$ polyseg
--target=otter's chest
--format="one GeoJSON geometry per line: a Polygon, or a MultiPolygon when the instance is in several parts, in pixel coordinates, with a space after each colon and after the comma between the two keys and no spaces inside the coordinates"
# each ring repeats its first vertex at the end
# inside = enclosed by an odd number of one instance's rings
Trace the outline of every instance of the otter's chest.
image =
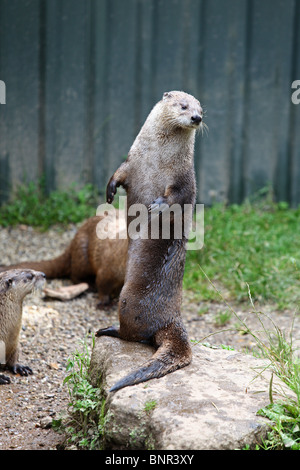
{"type": "Polygon", "coordinates": [[[159,197],[164,196],[168,187],[178,186],[178,182],[181,181],[181,176],[180,172],[177,173],[176,169],[164,168],[143,165],[131,172],[127,186],[128,202],[131,204],[143,204],[147,206],[159,197]]]}

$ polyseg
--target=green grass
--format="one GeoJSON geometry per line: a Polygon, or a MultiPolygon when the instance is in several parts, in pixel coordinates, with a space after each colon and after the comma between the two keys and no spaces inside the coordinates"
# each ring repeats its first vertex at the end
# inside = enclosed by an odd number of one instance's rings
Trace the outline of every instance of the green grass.
{"type": "Polygon", "coordinates": [[[215,325],[220,327],[224,326],[229,323],[229,322],[231,318],[231,313],[228,309],[224,311],[218,311],[214,318],[215,325]]]}
{"type": "Polygon", "coordinates": [[[231,299],[238,301],[247,301],[247,282],[250,286],[253,297],[261,302],[275,302],[278,308],[293,308],[300,305],[300,209],[290,209],[286,203],[275,204],[268,199],[258,202],[227,206],[219,204],[209,208],[205,208],[205,224],[204,247],[197,251],[188,251],[184,280],[184,288],[191,290],[202,300],[213,300],[218,299],[216,293],[206,281],[199,267],[199,264],[213,282],[227,291],[231,299]]]}
{"type": "Polygon", "coordinates": [[[256,310],[250,296],[253,309],[253,313],[257,315],[260,321],[264,335],[262,339],[258,339],[254,334],[257,344],[262,356],[268,360],[268,367],[272,373],[269,388],[269,405],[259,410],[257,414],[270,419],[270,430],[262,443],[261,448],[268,450],[300,450],[300,364],[299,351],[293,347],[293,331],[291,331],[289,339],[277,326],[270,317],[266,317],[273,323],[272,329],[266,329],[264,321],[266,315],[256,310]],[[286,392],[281,386],[274,390],[282,396],[274,402],[273,396],[274,392],[273,387],[273,375],[276,375],[286,387],[286,392]]]}
{"type": "Polygon", "coordinates": [[[147,413],[149,413],[154,410],[157,405],[157,401],[155,400],[150,400],[146,402],[144,407],[144,411],[147,413]]]}
{"type": "MultiPolygon", "coordinates": [[[[201,266],[211,280],[236,301],[247,301],[247,282],[250,286],[252,296],[261,302],[274,302],[279,309],[294,308],[300,304],[300,209],[290,209],[286,203],[275,204],[272,200],[271,192],[241,205],[231,205],[217,204],[210,208],[205,207],[205,228],[204,247],[196,252],[188,249],[184,280],[184,288],[190,290],[201,300],[217,300],[217,295],[204,278],[199,266],[201,266]]],[[[46,197],[42,180],[39,184],[31,183],[19,187],[10,202],[0,206],[0,226],[12,226],[18,224],[32,225],[46,231],[51,225],[60,224],[79,223],[85,218],[95,215],[100,199],[95,188],[91,184],[79,189],[75,184],[65,191],[53,191],[46,197]]]]}
{"type": "Polygon", "coordinates": [[[37,184],[32,182],[27,185],[22,185],[18,187],[10,202],[2,205],[0,209],[0,226],[13,226],[19,224],[29,225],[46,230],[51,226],[57,224],[67,225],[69,223],[77,223],[88,217],[95,215],[97,206],[99,205],[99,198],[94,187],[89,184],[79,189],[75,184],[70,186],[66,191],[53,191],[46,197],[42,182],[37,184]]]}
{"type": "MultiPolygon", "coordinates": [[[[259,370],[257,367],[257,378],[267,370],[271,371],[271,377],[269,385],[269,399],[270,403],[256,413],[269,419],[270,430],[265,439],[255,446],[255,450],[300,450],[300,365],[299,348],[295,348],[293,342],[293,328],[292,326],[288,339],[285,334],[276,324],[270,316],[261,311],[257,310],[252,297],[249,285],[247,285],[248,295],[252,309],[251,314],[256,316],[260,324],[260,328],[259,335],[248,327],[247,322],[240,317],[218,289],[207,276],[207,274],[202,270],[203,274],[218,296],[227,307],[228,311],[235,316],[243,330],[252,337],[256,344],[255,356],[266,359],[259,370]],[[275,375],[280,379],[281,385],[273,387],[273,376],[275,375]],[[277,397],[275,402],[273,398],[274,392],[281,397],[277,397]]],[[[250,446],[246,446],[244,450],[252,448],[250,446]]]]}

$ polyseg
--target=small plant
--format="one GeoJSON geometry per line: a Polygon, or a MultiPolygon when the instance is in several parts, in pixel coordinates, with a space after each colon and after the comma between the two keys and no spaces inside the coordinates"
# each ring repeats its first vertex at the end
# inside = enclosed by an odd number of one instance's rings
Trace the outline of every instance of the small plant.
{"type": "Polygon", "coordinates": [[[265,356],[270,360],[270,367],[274,374],[281,379],[292,393],[288,396],[284,396],[280,402],[276,403],[273,401],[272,386],[272,380],[271,378],[269,395],[270,399],[270,404],[257,413],[268,418],[274,423],[271,426],[271,432],[269,432],[264,444],[266,449],[281,449],[300,450],[300,359],[295,354],[292,344],[292,336],[289,342],[280,329],[276,327],[276,333],[274,337],[269,336],[269,346],[264,350],[265,356]]]}
{"type": "Polygon", "coordinates": [[[220,327],[225,325],[228,324],[231,318],[231,312],[228,310],[224,310],[226,311],[219,311],[216,315],[214,319],[216,326],[220,327]]]}
{"type": "Polygon", "coordinates": [[[222,344],[220,345],[221,349],[232,351],[234,351],[234,347],[233,347],[229,345],[226,345],[222,344]]]}
{"type": "Polygon", "coordinates": [[[149,413],[154,410],[157,405],[157,401],[155,400],[149,400],[149,401],[145,403],[144,410],[147,413],[149,413]]]}
{"type": "Polygon", "coordinates": [[[273,423],[271,426],[271,430],[268,434],[268,438],[264,440],[264,450],[281,449],[300,450],[300,422],[299,405],[288,401],[281,403],[272,403],[266,407],[258,411],[259,415],[266,417],[273,423]]]}
{"type": "Polygon", "coordinates": [[[198,311],[198,315],[201,316],[205,314],[209,311],[209,306],[205,305],[206,306],[201,306],[201,307],[198,311]]]}
{"type": "Polygon", "coordinates": [[[68,361],[66,370],[68,374],[63,381],[68,387],[70,399],[69,406],[70,418],[68,426],[65,427],[65,432],[68,437],[68,443],[84,449],[103,449],[106,418],[105,409],[105,399],[101,394],[101,390],[92,386],[89,381],[90,352],[85,340],[82,344],[82,351],[76,350],[68,361]]]}

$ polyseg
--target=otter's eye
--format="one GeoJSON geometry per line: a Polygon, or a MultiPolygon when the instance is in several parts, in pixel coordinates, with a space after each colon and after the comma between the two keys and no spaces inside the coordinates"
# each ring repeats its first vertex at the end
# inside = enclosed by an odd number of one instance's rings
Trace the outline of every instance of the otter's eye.
{"type": "Polygon", "coordinates": [[[13,281],[11,278],[7,280],[6,283],[7,287],[10,287],[12,285],[13,281]]]}
{"type": "Polygon", "coordinates": [[[182,106],[181,104],[181,109],[184,110],[185,110],[189,107],[187,105],[183,104],[182,106]]]}

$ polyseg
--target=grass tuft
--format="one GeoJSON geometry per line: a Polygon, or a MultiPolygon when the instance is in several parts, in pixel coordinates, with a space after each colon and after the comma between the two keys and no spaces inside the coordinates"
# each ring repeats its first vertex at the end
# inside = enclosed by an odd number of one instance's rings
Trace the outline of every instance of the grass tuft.
{"type": "Polygon", "coordinates": [[[0,225],[5,227],[20,224],[28,225],[41,228],[42,230],[46,230],[51,226],[57,224],[66,225],[70,223],[77,223],[88,217],[95,215],[99,200],[96,189],[89,184],[79,188],[74,184],[64,191],[54,191],[46,196],[42,182],[37,184],[32,182],[27,185],[22,185],[18,187],[11,200],[1,206],[0,217],[0,225]]]}
{"type": "Polygon", "coordinates": [[[248,286],[248,296],[252,309],[252,313],[256,315],[259,321],[261,328],[259,332],[252,331],[229,304],[220,291],[209,278],[204,270],[199,265],[199,269],[204,275],[215,292],[223,301],[227,306],[228,310],[235,316],[244,329],[255,341],[261,357],[267,359],[268,364],[263,366],[263,370],[269,369],[272,372],[269,387],[269,405],[258,411],[259,415],[269,418],[271,422],[270,427],[267,437],[258,448],[262,448],[266,450],[279,450],[283,449],[296,450],[300,450],[300,362],[299,353],[293,346],[293,324],[292,326],[289,339],[287,338],[271,317],[256,309],[251,293],[249,285],[248,286]],[[285,384],[290,392],[282,392],[282,399],[274,403],[273,396],[273,373],[285,384]]]}
{"type": "Polygon", "coordinates": [[[188,249],[184,280],[184,288],[193,291],[200,300],[217,300],[217,295],[210,285],[203,281],[202,273],[197,268],[200,264],[208,276],[216,285],[220,285],[227,291],[230,298],[239,301],[247,301],[247,283],[250,287],[253,297],[261,302],[275,302],[277,309],[294,308],[300,304],[300,209],[290,209],[286,203],[274,203],[268,199],[262,201],[226,206],[222,204],[217,204],[210,208],[205,208],[205,222],[204,247],[196,252],[188,249]]]}

